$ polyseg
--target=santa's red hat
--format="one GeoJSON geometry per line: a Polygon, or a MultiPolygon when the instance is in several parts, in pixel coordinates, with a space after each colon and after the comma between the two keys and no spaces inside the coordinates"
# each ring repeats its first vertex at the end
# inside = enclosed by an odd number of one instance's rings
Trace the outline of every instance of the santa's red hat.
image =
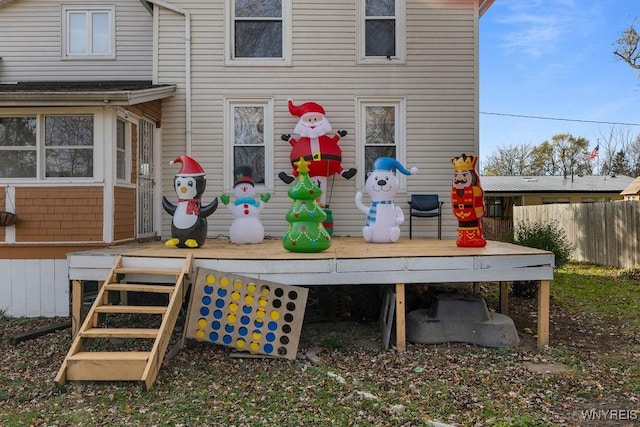
{"type": "Polygon", "coordinates": [[[301,117],[306,114],[311,113],[317,113],[325,115],[325,110],[321,105],[314,102],[308,102],[301,104],[297,106],[294,105],[291,99],[288,99],[288,107],[291,114],[295,116],[301,117]]]}
{"type": "Polygon", "coordinates": [[[170,161],[170,165],[173,165],[175,163],[181,163],[181,169],[177,175],[184,176],[201,176],[206,174],[200,164],[192,158],[186,155],[182,155],[172,161],[170,161]]]}

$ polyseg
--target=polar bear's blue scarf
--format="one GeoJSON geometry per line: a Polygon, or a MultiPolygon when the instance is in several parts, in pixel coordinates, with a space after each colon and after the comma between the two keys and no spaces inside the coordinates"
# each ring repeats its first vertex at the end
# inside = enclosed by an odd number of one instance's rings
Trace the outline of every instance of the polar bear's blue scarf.
{"type": "Polygon", "coordinates": [[[367,215],[366,219],[365,226],[367,226],[376,221],[377,211],[377,205],[382,204],[382,205],[387,204],[392,204],[394,200],[387,200],[385,201],[374,201],[372,202],[367,215]]]}

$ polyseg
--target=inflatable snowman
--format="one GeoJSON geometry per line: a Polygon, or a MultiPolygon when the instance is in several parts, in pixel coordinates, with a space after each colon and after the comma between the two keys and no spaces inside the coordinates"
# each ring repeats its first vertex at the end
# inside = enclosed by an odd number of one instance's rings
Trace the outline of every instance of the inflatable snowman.
{"type": "Polygon", "coordinates": [[[228,195],[223,194],[220,199],[228,208],[231,212],[234,218],[229,231],[230,242],[237,244],[252,244],[261,243],[264,238],[264,229],[260,219],[260,212],[264,205],[270,198],[270,194],[266,193],[261,195],[259,200],[256,199],[256,191],[252,175],[252,169],[246,166],[239,166],[234,172],[234,189],[235,202],[231,203],[228,195]]]}
{"type": "Polygon", "coordinates": [[[373,163],[373,171],[367,175],[365,187],[372,201],[369,206],[363,204],[363,194],[358,191],[355,197],[355,203],[359,210],[366,215],[365,225],[362,231],[365,241],[375,243],[389,243],[396,242],[400,235],[400,226],[404,221],[404,215],[401,208],[394,205],[394,198],[399,190],[399,182],[393,170],[394,169],[406,175],[414,175],[418,170],[415,166],[408,170],[396,159],[387,157],[380,157],[373,163]]]}

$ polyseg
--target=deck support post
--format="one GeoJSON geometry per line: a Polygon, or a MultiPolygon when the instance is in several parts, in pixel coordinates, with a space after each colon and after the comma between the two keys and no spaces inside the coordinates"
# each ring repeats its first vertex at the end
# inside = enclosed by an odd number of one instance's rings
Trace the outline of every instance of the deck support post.
{"type": "Polygon", "coordinates": [[[541,280],[539,284],[538,293],[538,316],[537,321],[538,325],[538,348],[541,349],[549,345],[549,321],[550,311],[549,307],[550,303],[550,280],[541,280]]]}
{"type": "Polygon", "coordinates": [[[406,333],[405,310],[405,283],[396,283],[396,306],[395,310],[396,318],[396,344],[398,352],[406,352],[406,333]]]}

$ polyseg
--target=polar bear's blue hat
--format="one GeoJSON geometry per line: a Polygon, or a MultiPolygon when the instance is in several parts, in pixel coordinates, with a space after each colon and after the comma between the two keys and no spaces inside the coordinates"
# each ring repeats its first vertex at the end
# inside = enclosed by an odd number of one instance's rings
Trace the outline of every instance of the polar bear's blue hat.
{"type": "Polygon", "coordinates": [[[393,158],[387,157],[381,157],[376,159],[373,165],[373,171],[382,171],[387,170],[391,171],[394,167],[398,171],[406,175],[411,175],[417,173],[417,168],[413,167],[409,171],[397,160],[393,158]]]}

